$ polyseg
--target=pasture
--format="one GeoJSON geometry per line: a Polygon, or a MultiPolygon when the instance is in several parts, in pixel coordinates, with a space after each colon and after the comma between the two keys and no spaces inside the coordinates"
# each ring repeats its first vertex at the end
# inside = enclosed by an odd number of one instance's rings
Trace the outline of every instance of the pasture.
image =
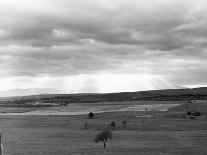
{"type": "MultiPolygon", "coordinates": [[[[184,119],[182,115],[186,109],[185,104],[172,108],[167,111],[148,110],[140,111],[136,110],[124,111],[111,111],[95,113],[95,119],[88,119],[88,114],[76,115],[0,115],[0,127],[3,134],[3,140],[4,154],[7,155],[74,155],[90,155],[88,154],[97,155],[113,155],[184,155],[203,155],[207,154],[207,121],[206,114],[207,104],[203,103],[193,105],[187,108],[195,110],[199,109],[203,114],[194,120],[190,119],[184,119]],[[94,140],[99,128],[100,129],[108,125],[113,121],[115,121],[117,125],[116,129],[112,130],[113,138],[107,142],[106,149],[104,149],[102,143],[95,143],[94,140]],[[122,121],[126,119],[126,127],[123,126],[122,121]],[[87,129],[84,128],[84,123],[88,124],[87,129]]],[[[97,105],[103,106],[116,105],[122,105],[117,102],[115,103],[93,103],[91,106],[97,105]]],[[[31,111],[33,110],[16,109],[19,113],[31,111]]],[[[5,108],[3,113],[10,112],[10,109],[5,108]]],[[[126,103],[127,104],[140,104],[144,105],[147,103],[126,103]]],[[[169,102],[169,101],[164,104],[176,104],[173,102],[169,102]]],[[[36,110],[48,110],[48,108],[44,109],[34,109],[36,110]]],[[[11,112],[15,112],[15,108],[13,108],[11,112]]],[[[86,107],[91,105],[89,104],[85,104],[86,107]]],[[[152,102],[151,100],[151,104],[159,104],[152,102]]]]}

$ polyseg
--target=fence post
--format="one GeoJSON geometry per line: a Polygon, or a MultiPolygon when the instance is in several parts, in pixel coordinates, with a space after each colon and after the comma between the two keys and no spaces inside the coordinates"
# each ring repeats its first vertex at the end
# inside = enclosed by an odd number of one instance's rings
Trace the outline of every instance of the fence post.
{"type": "Polygon", "coordinates": [[[3,151],[2,138],[2,133],[0,133],[0,155],[3,155],[3,151]]]}

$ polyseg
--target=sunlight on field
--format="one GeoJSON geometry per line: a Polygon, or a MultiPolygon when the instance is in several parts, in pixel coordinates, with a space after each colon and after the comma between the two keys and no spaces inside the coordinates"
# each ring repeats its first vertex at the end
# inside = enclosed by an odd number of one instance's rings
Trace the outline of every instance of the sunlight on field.
{"type": "Polygon", "coordinates": [[[114,106],[115,102],[112,102],[112,105],[108,104],[104,105],[104,102],[101,106],[101,104],[95,104],[85,105],[84,103],[80,104],[74,103],[76,104],[70,104],[67,106],[62,106],[45,108],[40,110],[32,110],[28,112],[22,112],[14,113],[16,112],[8,113],[1,113],[0,115],[76,115],[87,114],[92,111],[92,112],[99,113],[107,112],[126,111],[165,111],[169,109],[170,108],[180,105],[180,103],[168,104],[146,104],[136,105],[133,101],[132,103],[134,104],[124,104],[122,103],[115,105],[114,106]]]}

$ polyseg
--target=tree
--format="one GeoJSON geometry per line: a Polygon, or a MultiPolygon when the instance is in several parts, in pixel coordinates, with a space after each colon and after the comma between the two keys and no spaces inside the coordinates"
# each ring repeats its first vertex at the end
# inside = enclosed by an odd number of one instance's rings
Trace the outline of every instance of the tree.
{"type": "Polygon", "coordinates": [[[122,122],[124,129],[126,126],[127,122],[128,121],[124,120],[122,122]]]}
{"type": "Polygon", "coordinates": [[[116,129],[116,122],[114,121],[112,121],[110,125],[112,129],[116,129]]]}
{"type": "Polygon", "coordinates": [[[194,116],[200,116],[201,114],[201,112],[195,111],[193,113],[194,116]]]}
{"type": "Polygon", "coordinates": [[[94,113],[92,112],[91,111],[88,115],[89,118],[92,119],[94,118],[94,113]]]}
{"type": "Polygon", "coordinates": [[[100,130],[100,131],[96,136],[94,140],[97,144],[99,141],[102,141],[104,145],[104,150],[106,147],[106,143],[109,137],[109,139],[112,139],[112,132],[111,132],[109,127],[107,127],[100,130]]]}

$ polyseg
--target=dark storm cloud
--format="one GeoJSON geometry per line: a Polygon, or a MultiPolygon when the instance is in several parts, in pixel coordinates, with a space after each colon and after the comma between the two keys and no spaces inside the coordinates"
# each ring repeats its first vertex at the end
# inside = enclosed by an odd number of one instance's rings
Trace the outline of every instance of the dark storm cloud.
{"type": "Polygon", "coordinates": [[[84,1],[58,0],[52,0],[37,1],[27,0],[20,2],[16,2],[9,0],[2,0],[0,8],[0,65],[1,69],[0,76],[39,76],[43,75],[54,76],[70,75],[83,73],[87,74],[99,72],[117,72],[146,73],[162,75],[167,77],[173,82],[179,83],[179,76],[181,72],[184,79],[190,77],[195,77],[197,81],[205,81],[203,77],[207,76],[206,69],[206,65],[207,53],[206,49],[207,43],[207,28],[206,30],[207,19],[206,2],[202,0],[198,1],[184,0],[153,0],[147,2],[143,0],[131,0],[127,1],[117,0],[112,1],[108,0],[96,2],[91,0],[84,1]],[[195,76],[199,74],[203,76],[195,76]]]}
{"type": "Polygon", "coordinates": [[[67,44],[77,42],[75,43],[80,43],[89,38],[102,42],[110,44],[136,44],[145,46],[147,48],[152,48],[164,50],[169,50],[182,47],[183,38],[171,34],[170,30],[181,24],[182,20],[181,15],[189,8],[182,3],[175,4],[169,1],[169,4],[162,4],[161,2],[149,4],[142,2],[130,1],[127,3],[116,1],[110,5],[113,5],[109,8],[106,3],[111,3],[107,1],[102,5],[98,4],[93,7],[91,6],[90,2],[84,6],[77,2],[63,3],[63,1],[52,3],[47,2],[50,7],[45,6],[45,11],[32,9],[32,10],[18,8],[13,10],[12,5],[2,11],[2,14],[7,13],[6,16],[1,16],[9,20],[3,19],[1,24],[5,29],[8,35],[3,38],[5,44],[15,43],[26,44],[34,46],[46,46],[67,44]],[[57,8],[52,8],[56,5],[57,3],[57,8]],[[150,5],[149,8],[144,6],[150,5]],[[156,3],[155,7],[152,6],[156,3]]]}

